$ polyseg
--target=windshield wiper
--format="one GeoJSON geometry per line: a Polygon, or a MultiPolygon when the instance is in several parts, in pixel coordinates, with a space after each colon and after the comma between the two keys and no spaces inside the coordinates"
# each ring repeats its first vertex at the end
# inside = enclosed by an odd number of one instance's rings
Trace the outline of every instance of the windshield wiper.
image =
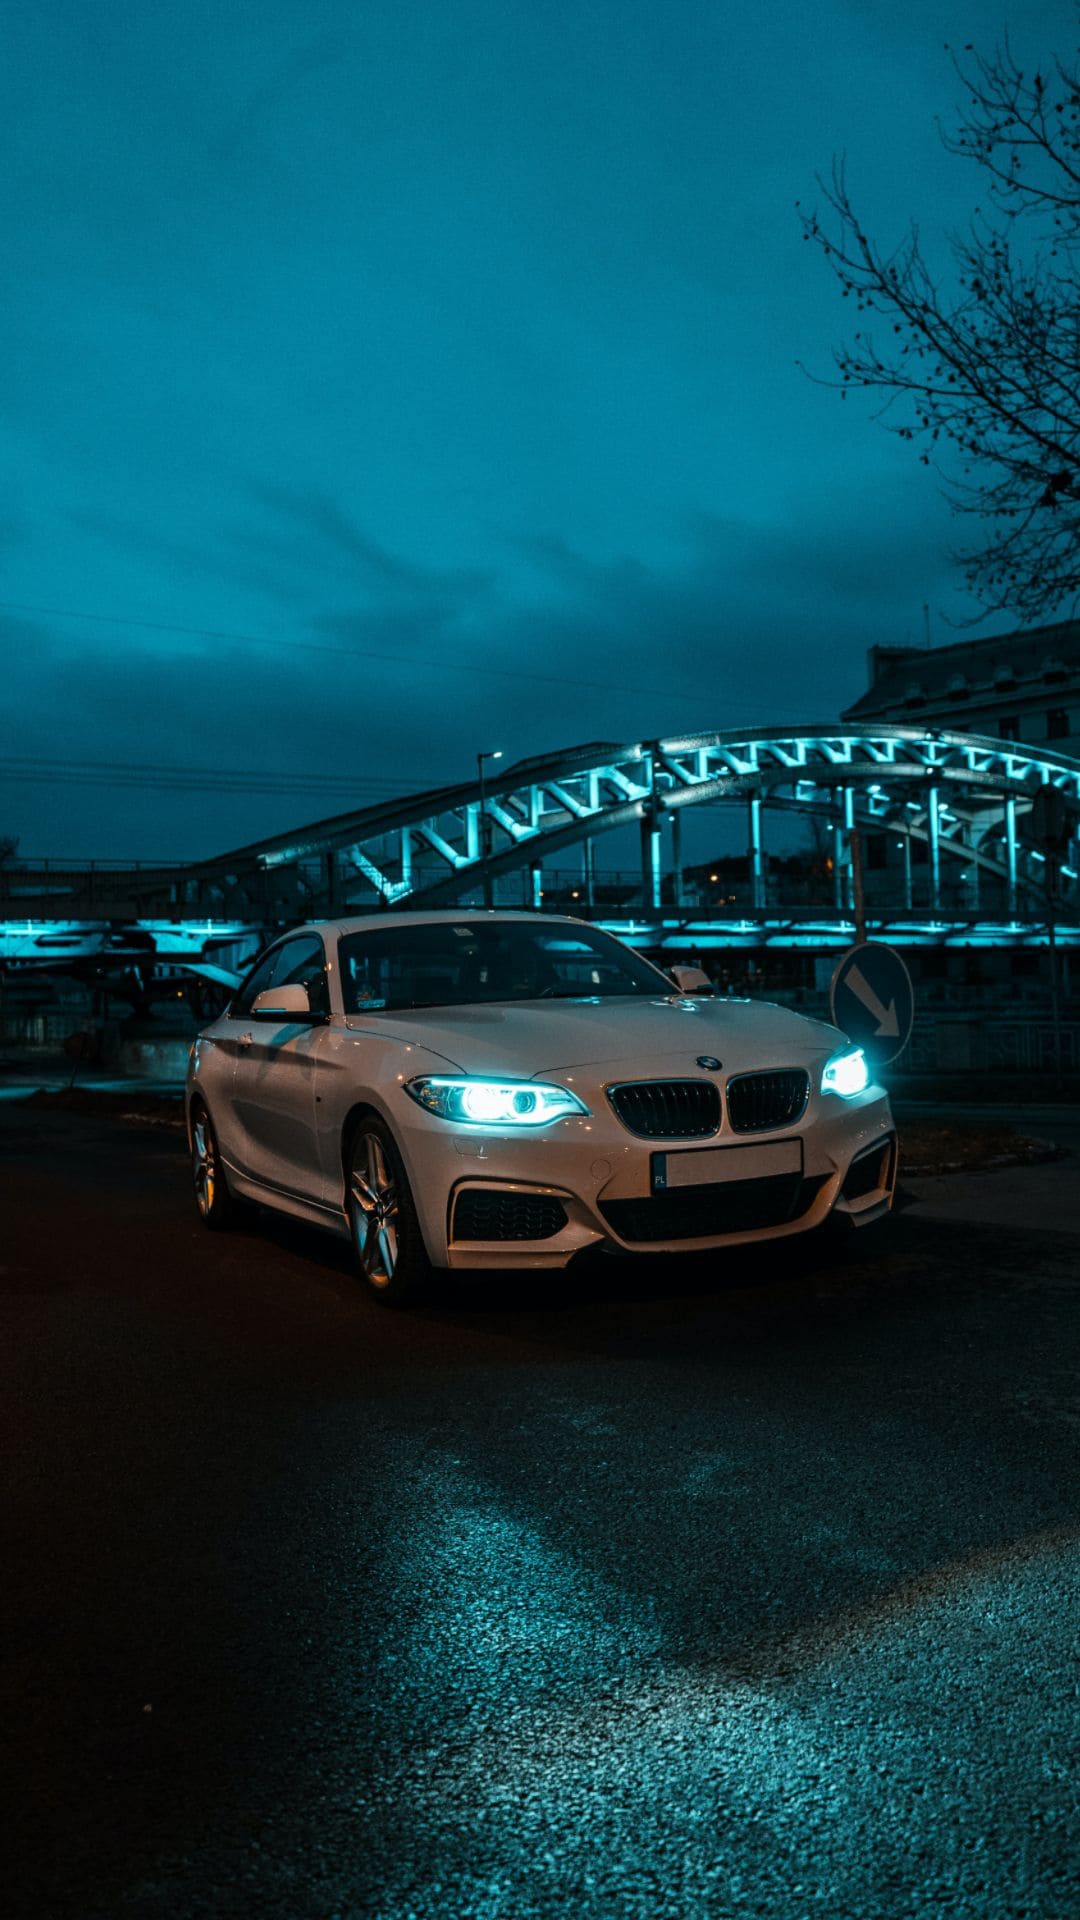
{"type": "Polygon", "coordinates": [[[626,990],[607,991],[600,989],[550,987],[543,990],[538,998],[582,1000],[593,1001],[607,999],[625,999],[633,997],[642,997],[651,993],[651,989],[630,988],[626,990]]]}

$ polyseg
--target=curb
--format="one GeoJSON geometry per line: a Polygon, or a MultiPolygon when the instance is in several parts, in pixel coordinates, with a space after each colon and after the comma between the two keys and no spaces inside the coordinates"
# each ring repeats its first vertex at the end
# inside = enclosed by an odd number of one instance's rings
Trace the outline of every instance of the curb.
{"type": "Polygon", "coordinates": [[[1036,1150],[1029,1154],[1011,1153],[991,1157],[981,1164],[959,1162],[907,1164],[901,1153],[900,1173],[906,1178],[925,1178],[954,1174],[979,1175],[1007,1168],[1040,1165],[1069,1157],[1070,1150],[1051,1141],[1032,1139],[1026,1143],[1036,1150]]]}

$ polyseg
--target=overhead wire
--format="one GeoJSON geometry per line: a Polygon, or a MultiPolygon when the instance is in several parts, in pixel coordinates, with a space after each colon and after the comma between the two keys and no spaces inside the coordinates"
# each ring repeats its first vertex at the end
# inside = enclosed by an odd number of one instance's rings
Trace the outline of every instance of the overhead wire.
{"type": "MultiPolygon", "coordinates": [[[[0,610],[59,619],[109,625],[182,637],[211,639],[261,647],[272,647],[351,658],[403,667],[414,665],[445,673],[481,675],[555,686],[564,690],[581,689],[620,695],[631,694],[701,705],[701,692],[684,690],[671,683],[663,687],[634,685],[618,677],[599,682],[560,674],[546,674],[463,659],[459,654],[438,656],[386,652],[362,647],[353,647],[175,623],[22,603],[0,601],[0,610]]],[[[723,702],[728,712],[760,712],[751,702],[723,702]]],[[[790,709],[781,714],[771,705],[770,712],[779,717],[805,718],[790,709]]]]}
{"type": "Polygon", "coordinates": [[[0,780],[34,784],[136,787],[142,790],[170,790],[276,794],[301,796],[323,793],[350,797],[363,793],[393,798],[415,792],[416,782],[398,778],[367,775],[292,773],[282,770],[204,767],[121,761],[103,761],[0,755],[0,780]]]}

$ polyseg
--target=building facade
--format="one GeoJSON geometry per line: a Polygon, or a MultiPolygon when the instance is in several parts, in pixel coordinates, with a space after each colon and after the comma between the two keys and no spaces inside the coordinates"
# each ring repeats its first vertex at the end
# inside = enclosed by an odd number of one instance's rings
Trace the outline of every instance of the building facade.
{"type": "Polygon", "coordinates": [[[1080,621],[1068,621],[1036,629],[931,648],[875,646],[868,651],[870,686],[842,715],[848,722],[929,725],[1025,743],[1030,749],[1048,745],[1053,752],[1080,759],[1080,621]]]}

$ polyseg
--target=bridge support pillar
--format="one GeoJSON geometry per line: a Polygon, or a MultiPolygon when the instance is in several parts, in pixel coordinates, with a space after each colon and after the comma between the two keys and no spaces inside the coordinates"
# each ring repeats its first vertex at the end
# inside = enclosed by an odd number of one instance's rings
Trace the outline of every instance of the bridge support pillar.
{"type": "Polygon", "coordinates": [[[845,787],[842,791],[843,848],[844,859],[843,868],[843,888],[842,903],[845,910],[853,912],[855,907],[854,874],[854,862],[852,838],[855,830],[854,789],[845,787]]]}
{"type": "Polygon", "coordinates": [[[840,913],[844,910],[845,900],[845,847],[842,817],[838,812],[833,823],[833,853],[832,857],[833,875],[833,902],[835,910],[840,913]]]}
{"type": "Polygon", "coordinates": [[[542,863],[535,861],[530,865],[531,895],[531,904],[534,909],[541,909],[543,905],[542,888],[542,878],[543,874],[542,863]]]}
{"type": "Polygon", "coordinates": [[[940,797],[939,788],[932,784],[929,789],[928,802],[928,836],[929,844],[930,906],[935,913],[941,910],[940,860],[940,797]]]}
{"type": "Polygon", "coordinates": [[[904,883],[904,905],[906,911],[911,912],[913,908],[912,857],[912,846],[910,832],[905,830],[902,843],[904,883]]]}
{"type": "Polygon", "coordinates": [[[586,904],[592,909],[595,905],[595,858],[594,841],[592,836],[587,836],[583,843],[583,872],[584,888],[586,904]]]}
{"type": "Polygon", "coordinates": [[[766,904],[766,886],[762,832],[762,802],[759,794],[750,794],[748,801],[748,815],[750,870],[753,908],[762,909],[766,904]]]}
{"type": "Polygon", "coordinates": [[[1005,812],[1007,856],[1007,882],[1008,910],[1010,918],[1016,918],[1018,907],[1017,845],[1016,803],[1015,796],[1010,795],[1006,797],[1005,812]]]}
{"type": "Polygon", "coordinates": [[[646,909],[659,909],[661,902],[661,882],[662,872],[661,835],[654,816],[650,813],[643,815],[641,822],[641,848],[643,901],[646,909]]]}
{"type": "Polygon", "coordinates": [[[406,893],[410,892],[412,888],[412,847],[410,829],[404,826],[400,831],[400,877],[402,885],[406,893]]]}

